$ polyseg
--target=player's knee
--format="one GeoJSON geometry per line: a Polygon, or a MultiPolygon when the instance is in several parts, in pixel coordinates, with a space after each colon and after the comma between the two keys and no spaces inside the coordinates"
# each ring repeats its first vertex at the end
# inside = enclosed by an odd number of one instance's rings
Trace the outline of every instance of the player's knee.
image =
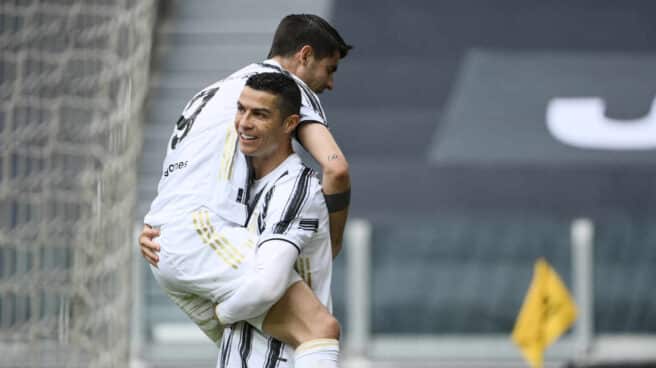
{"type": "Polygon", "coordinates": [[[339,339],[341,331],[341,327],[338,320],[333,316],[331,314],[325,313],[318,319],[318,323],[315,325],[316,329],[314,335],[318,338],[324,338],[339,339]]]}

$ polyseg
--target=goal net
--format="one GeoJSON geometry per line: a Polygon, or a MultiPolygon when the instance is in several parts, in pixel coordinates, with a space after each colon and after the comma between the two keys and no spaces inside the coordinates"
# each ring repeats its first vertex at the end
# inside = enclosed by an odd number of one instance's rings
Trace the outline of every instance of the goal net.
{"type": "Polygon", "coordinates": [[[131,249],[136,246],[133,231],[136,188],[136,162],[140,151],[142,106],[147,92],[149,65],[156,6],[154,0],[3,0],[0,6],[0,188],[0,367],[124,367],[128,366],[130,339],[131,249]]]}

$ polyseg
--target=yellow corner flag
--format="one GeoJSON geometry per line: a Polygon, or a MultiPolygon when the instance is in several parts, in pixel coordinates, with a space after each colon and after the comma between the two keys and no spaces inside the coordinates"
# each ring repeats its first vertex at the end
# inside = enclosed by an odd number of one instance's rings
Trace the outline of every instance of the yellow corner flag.
{"type": "Polygon", "coordinates": [[[541,368],[543,364],[543,356],[544,350],[569,328],[576,319],[576,307],[567,289],[558,275],[543,258],[539,258],[535,264],[533,278],[512,332],[512,339],[519,347],[523,355],[533,368],[541,368]]]}

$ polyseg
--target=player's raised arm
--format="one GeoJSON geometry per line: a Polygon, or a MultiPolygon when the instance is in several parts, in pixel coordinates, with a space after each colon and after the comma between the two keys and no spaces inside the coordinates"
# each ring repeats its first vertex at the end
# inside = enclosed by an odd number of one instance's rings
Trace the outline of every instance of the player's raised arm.
{"type": "Polygon", "coordinates": [[[344,230],[348,214],[350,195],[350,179],[348,163],[344,155],[327,127],[322,124],[305,123],[298,127],[297,137],[304,147],[320,165],[323,173],[322,187],[329,211],[331,243],[334,259],[341,250],[344,230]]]}

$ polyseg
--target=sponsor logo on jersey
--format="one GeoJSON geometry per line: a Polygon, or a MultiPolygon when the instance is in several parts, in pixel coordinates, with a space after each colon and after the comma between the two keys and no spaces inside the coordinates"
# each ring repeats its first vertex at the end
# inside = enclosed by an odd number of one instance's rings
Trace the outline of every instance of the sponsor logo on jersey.
{"type": "Polygon", "coordinates": [[[180,162],[173,163],[167,166],[167,167],[163,174],[164,177],[167,177],[172,174],[176,171],[186,168],[188,165],[188,161],[178,161],[180,162]]]}

